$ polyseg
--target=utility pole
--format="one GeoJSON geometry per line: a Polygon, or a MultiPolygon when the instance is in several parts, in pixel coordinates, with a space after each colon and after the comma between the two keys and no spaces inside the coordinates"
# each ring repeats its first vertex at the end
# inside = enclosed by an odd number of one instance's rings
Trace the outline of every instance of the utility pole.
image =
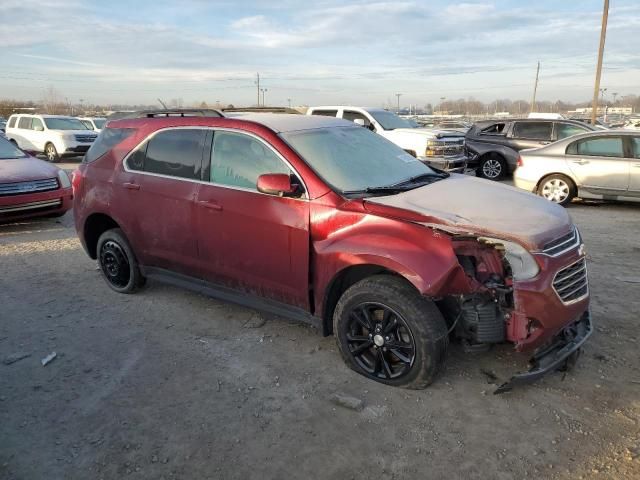
{"type": "Polygon", "coordinates": [[[592,103],[592,111],[591,122],[595,126],[597,114],[598,100],[598,95],[600,88],[600,84],[602,65],[606,34],[609,6],[609,0],[604,0],[604,5],[602,17],[602,22],[598,56],[594,91],[592,103]]]}
{"type": "Polygon", "coordinates": [[[257,90],[258,108],[260,105],[260,91],[261,93],[260,84],[260,78],[259,73],[256,73],[256,81],[254,82],[257,86],[257,90]]]}
{"type": "Polygon", "coordinates": [[[263,108],[265,105],[266,107],[265,94],[268,89],[266,88],[261,89],[260,90],[262,93],[262,104],[263,108]]]}
{"type": "Polygon", "coordinates": [[[533,93],[531,105],[530,110],[530,112],[535,112],[536,108],[536,98],[537,90],[539,75],[540,66],[540,62],[538,61],[537,65],[536,76],[533,93]]]}
{"type": "Polygon", "coordinates": [[[616,98],[618,95],[618,93],[616,92],[612,92],[613,100],[614,107],[616,103],[616,98]]]}
{"type": "Polygon", "coordinates": [[[291,108],[291,98],[287,98],[288,103],[288,107],[291,108]]]}
{"type": "Polygon", "coordinates": [[[397,112],[399,115],[400,111],[400,96],[403,94],[399,93],[396,93],[397,101],[397,112]]]}

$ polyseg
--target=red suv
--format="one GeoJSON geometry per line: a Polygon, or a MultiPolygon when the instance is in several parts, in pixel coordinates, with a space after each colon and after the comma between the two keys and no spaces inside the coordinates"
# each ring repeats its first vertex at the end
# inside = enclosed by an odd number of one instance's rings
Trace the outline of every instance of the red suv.
{"type": "Polygon", "coordinates": [[[117,292],[132,293],[149,277],[191,288],[218,298],[316,323],[325,335],[334,334],[344,360],[354,370],[376,381],[396,386],[421,389],[431,383],[443,361],[449,338],[458,338],[471,349],[481,349],[495,343],[512,342],[517,350],[535,351],[530,371],[515,376],[498,390],[503,391],[566,365],[592,332],[585,255],[580,235],[563,208],[528,193],[476,178],[433,170],[380,136],[347,121],[321,116],[251,114],[231,118],[185,117],[127,119],[109,122],[73,176],[76,230],[88,255],[97,260],[107,284],[117,292]]]}

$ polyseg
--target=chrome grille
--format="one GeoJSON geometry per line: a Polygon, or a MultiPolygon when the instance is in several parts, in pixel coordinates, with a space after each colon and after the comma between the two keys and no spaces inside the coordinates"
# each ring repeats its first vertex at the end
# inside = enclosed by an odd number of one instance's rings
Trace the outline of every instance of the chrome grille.
{"type": "Polygon", "coordinates": [[[21,204],[5,206],[0,206],[0,214],[7,214],[11,213],[31,210],[44,209],[59,208],[62,204],[62,199],[54,199],[56,200],[51,200],[32,202],[21,204]]]}
{"type": "Polygon", "coordinates": [[[58,182],[56,178],[23,182],[5,183],[0,183],[0,196],[4,196],[24,194],[53,190],[58,189],[58,182]]]}
{"type": "Polygon", "coordinates": [[[542,253],[552,256],[557,256],[565,252],[578,247],[581,241],[578,230],[574,226],[569,233],[561,237],[546,244],[543,248],[542,253]]]}
{"type": "Polygon", "coordinates": [[[94,135],[88,135],[76,134],[75,137],[76,141],[80,142],[89,143],[93,142],[96,138],[96,136],[94,135]]]}
{"type": "Polygon", "coordinates": [[[564,303],[571,303],[587,296],[588,292],[588,278],[586,264],[586,260],[583,258],[578,261],[564,268],[557,273],[553,282],[553,288],[564,303]]]}

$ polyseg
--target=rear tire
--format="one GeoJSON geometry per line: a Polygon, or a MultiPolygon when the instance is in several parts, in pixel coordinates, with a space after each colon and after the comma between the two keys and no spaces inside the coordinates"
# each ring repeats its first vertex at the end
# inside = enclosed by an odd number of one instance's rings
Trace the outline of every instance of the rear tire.
{"type": "Polygon", "coordinates": [[[554,174],[543,178],[538,187],[537,194],[554,203],[556,203],[562,206],[567,206],[577,194],[576,187],[572,180],[564,175],[560,174],[554,174]]]}
{"type": "Polygon", "coordinates": [[[128,241],[120,228],[105,231],[99,238],[97,245],[97,259],[103,277],[111,289],[119,293],[129,294],[134,292],[144,285],[145,279],[141,274],[137,260],[128,241]]]}
{"type": "Polygon", "coordinates": [[[476,172],[478,177],[484,178],[490,180],[499,180],[507,174],[507,166],[505,160],[497,154],[490,154],[481,160],[476,172]]]}
{"type": "Polygon", "coordinates": [[[448,338],[445,320],[433,302],[423,297],[405,280],[389,275],[377,275],[365,279],[351,286],[339,300],[333,315],[334,332],[339,350],[346,364],[355,371],[368,378],[388,385],[412,389],[422,389],[432,383],[443,363],[448,343],[448,338]]]}
{"type": "Polygon", "coordinates": [[[60,157],[55,147],[52,143],[47,143],[45,146],[44,153],[46,156],[48,161],[54,163],[58,162],[60,159],[60,157]]]}

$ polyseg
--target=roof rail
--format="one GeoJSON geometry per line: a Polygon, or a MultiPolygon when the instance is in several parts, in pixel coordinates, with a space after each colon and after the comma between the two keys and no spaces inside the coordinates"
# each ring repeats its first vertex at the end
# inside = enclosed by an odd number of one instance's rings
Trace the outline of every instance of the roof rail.
{"type": "Polygon", "coordinates": [[[226,117],[221,111],[214,109],[180,109],[153,110],[149,110],[130,112],[115,112],[108,117],[109,120],[123,119],[142,118],[180,117],[226,117]]]}

